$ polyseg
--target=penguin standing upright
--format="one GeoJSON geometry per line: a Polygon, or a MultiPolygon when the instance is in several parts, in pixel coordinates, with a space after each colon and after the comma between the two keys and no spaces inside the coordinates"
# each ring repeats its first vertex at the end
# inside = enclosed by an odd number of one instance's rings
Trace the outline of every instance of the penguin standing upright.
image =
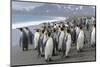
{"type": "Polygon", "coordinates": [[[34,35],[34,49],[37,49],[38,44],[40,35],[39,30],[38,28],[34,35]]]}
{"type": "Polygon", "coordinates": [[[76,27],[76,40],[78,36],[80,31],[78,24],[76,27]]]}
{"type": "Polygon", "coordinates": [[[54,43],[53,50],[53,56],[55,56],[57,52],[57,38],[56,29],[54,27],[52,34],[51,32],[51,36],[53,39],[53,45],[54,43]]]}
{"type": "Polygon", "coordinates": [[[76,36],[76,32],[73,26],[71,29],[71,35],[72,43],[75,43],[76,42],[76,38],[75,40],[76,36]]]}
{"type": "Polygon", "coordinates": [[[45,56],[44,55],[44,47],[45,47],[43,43],[44,34],[44,30],[41,30],[40,39],[39,39],[40,51],[41,57],[45,56]]]}
{"type": "Polygon", "coordinates": [[[29,28],[26,27],[27,32],[28,36],[29,44],[32,45],[33,43],[34,36],[32,32],[31,32],[29,28]]]}
{"type": "Polygon", "coordinates": [[[45,47],[45,45],[47,38],[47,31],[45,29],[43,39],[43,44],[45,47]]]}
{"type": "Polygon", "coordinates": [[[61,51],[62,50],[62,46],[64,35],[64,30],[65,29],[61,28],[61,33],[60,31],[59,39],[58,50],[61,51]]]}
{"type": "Polygon", "coordinates": [[[82,28],[82,26],[80,26],[80,30],[77,40],[77,50],[78,52],[82,51],[82,49],[84,45],[84,32],[82,28]]]}
{"type": "Polygon", "coordinates": [[[23,51],[28,50],[28,37],[24,29],[20,28],[19,30],[22,32],[22,36],[20,38],[20,46],[22,46],[22,49],[23,51]]]}
{"type": "Polygon", "coordinates": [[[91,46],[94,47],[96,43],[96,35],[95,32],[96,34],[95,30],[96,24],[94,24],[91,34],[91,46]]]}
{"type": "Polygon", "coordinates": [[[53,51],[53,40],[51,36],[50,37],[51,33],[49,31],[47,35],[48,35],[48,38],[46,42],[45,49],[45,60],[48,61],[46,62],[51,61],[51,59],[53,51]]]}
{"type": "Polygon", "coordinates": [[[71,30],[67,29],[66,40],[65,38],[66,42],[66,48],[65,57],[68,57],[68,54],[70,50],[72,41],[71,40],[71,36],[70,31],[71,30]]]}

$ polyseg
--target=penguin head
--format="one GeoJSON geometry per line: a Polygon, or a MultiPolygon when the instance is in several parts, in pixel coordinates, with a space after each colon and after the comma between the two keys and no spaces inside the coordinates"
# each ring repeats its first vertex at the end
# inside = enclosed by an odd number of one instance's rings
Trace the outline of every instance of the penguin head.
{"type": "Polygon", "coordinates": [[[18,29],[21,31],[24,29],[20,28],[18,29]]]}
{"type": "Polygon", "coordinates": [[[70,29],[67,29],[67,33],[70,33],[70,29]]]}
{"type": "Polygon", "coordinates": [[[29,30],[29,28],[27,27],[24,28],[27,30],[29,30]]]}
{"type": "Polygon", "coordinates": [[[61,27],[61,31],[65,30],[63,29],[65,28],[61,27]]]}
{"type": "Polygon", "coordinates": [[[81,25],[80,27],[81,31],[83,28],[81,25]]]}
{"type": "Polygon", "coordinates": [[[19,28],[20,31],[23,32],[23,28],[19,28]]]}
{"type": "Polygon", "coordinates": [[[51,32],[48,32],[47,35],[49,38],[51,36],[51,32]]]}
{"type": "Polygon", "coordinates": [[[39,32],[39,29],[37,29],[36,32],[39,32]]]}
{"type": "Polygon", "coordinates": [[[44,33],[44,29],[42,29],[42,33],[44,33]]]}

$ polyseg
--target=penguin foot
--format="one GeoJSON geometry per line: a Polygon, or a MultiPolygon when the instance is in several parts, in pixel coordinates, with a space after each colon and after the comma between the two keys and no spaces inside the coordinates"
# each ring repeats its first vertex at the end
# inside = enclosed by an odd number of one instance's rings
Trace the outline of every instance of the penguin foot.
{"type": "Polygon", "coordinates": [[[69,58],[71,56],[65,56],[65,58],[69,58]]]}
{"type": "Polygon", "coordinates": [[[78,53],[80,53],[80,50],[77,50],[78,53]]]}
{"type": "Polygon", "coordinates": [[[37,50],[37,48],[33,49],[36,50],[37,50]]]}
{"type": "Polygon", "coordinates": [[[52,56],[56,56],[56,54],[52,54],[52,56]]]}
{"type": "Polygon", "coordinates": [[[53,61],[50,57],[49,60],[49,61],[53,61]]]}
{"type": "Polygon", "coordinates": [[[92,48],[96,47],[94,46],[96,45],[91,45],[92,48]]]}
{"type": "Polygon", "coordinates": [[[81,49],[77,50],[78,53],[83,52],[83,51],[84,50],[81,49]]]}
{"type": "Polygon", "coordinates": [[[47,58],[45,61],[48,62],[47,58]]]}
{"type": "Polygon", "coordinates": [[[80,52],[83,52],[82,48],[81,50],[80,48],[80,52]]]}
{"type": "Polygon", "coordinates": [[[61,49],[57,50],[60,52],[61,52],[61,49]]]}
{"type": "Polygon", "coordinates": [[[41,54],[41,57],[44,57],[44,54],[41,54]]]}

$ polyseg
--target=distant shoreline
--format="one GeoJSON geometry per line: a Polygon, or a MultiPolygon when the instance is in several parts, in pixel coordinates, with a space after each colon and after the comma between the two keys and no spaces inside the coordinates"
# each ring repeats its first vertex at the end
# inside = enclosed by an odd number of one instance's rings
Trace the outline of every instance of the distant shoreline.
{"type": "Polygon", "coordinates": [[[21,22],[17,24],[16,22],[16,24],[12,24],[12,29],[15,29],[25,27],[37,25],[44,23],[53,22],[64,21],[66,19],[62,18],[55,18],[57,19],[50,20],[38,21],[34,21],[24,22],[26,23],[21,22]]]}

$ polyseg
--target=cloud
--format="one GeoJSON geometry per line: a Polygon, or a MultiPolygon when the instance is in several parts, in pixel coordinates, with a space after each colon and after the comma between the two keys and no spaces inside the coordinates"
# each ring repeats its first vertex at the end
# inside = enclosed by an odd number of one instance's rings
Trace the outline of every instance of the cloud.
{"type": "Polygon", "coordinates": [[[13,1],[12,4],[12,9],[15,10],[23,10],[30,11],[30,10],[35,8],[39,6],[40,6],[44,5],[41,3],[37,3],[25,2],[17,2],[13,1]]]}
{"type": "Polygon", "coordinates": [[[25,14],[30,15],[48,15],[52,16],[50,15],[55,16],[62,16],[77,15],[82,15],[93,14],[94,16],[95,12],[95,6],[90,6],[76,5],[71,5],[67,4],[69,5],[65,4],[67,5],[59,4],[55,4],[41,3],[37,3],[33,2],[35,3],[31,2],[19,2],[13,1],[12,4],[12,13],[18,15],[22,14],[27,15],[25,14]]]}

